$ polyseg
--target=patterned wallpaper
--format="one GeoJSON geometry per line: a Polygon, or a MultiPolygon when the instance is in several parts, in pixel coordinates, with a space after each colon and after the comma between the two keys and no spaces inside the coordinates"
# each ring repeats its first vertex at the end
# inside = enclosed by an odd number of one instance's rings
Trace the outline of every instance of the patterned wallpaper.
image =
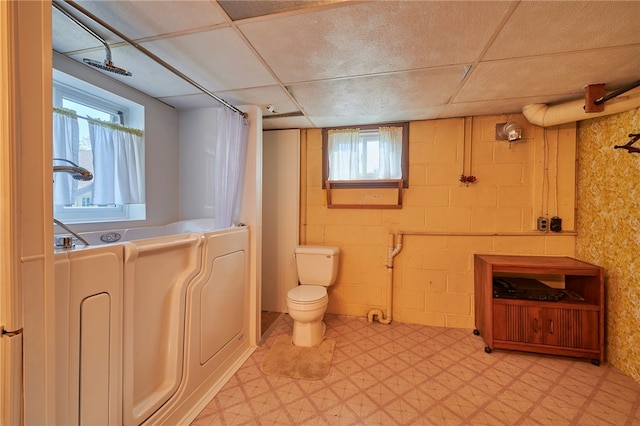
{"type": "MultiPolygon", "coordinates": [[[[640,153],[630,153],[622,149],[614,149],[614,145],[624,145],[630,140],[629,133],[640,133],[640,108],[624,113],[583,121],[578,124],[577,213],[576,217],[578,234],[576,252],[577,258],[605,267],[607,333],[606,338],[607,359],[609,363],[640,382],[640,182],[640,153]]],[[[640,149],[640,140],[634,144],[640,149]]]]}

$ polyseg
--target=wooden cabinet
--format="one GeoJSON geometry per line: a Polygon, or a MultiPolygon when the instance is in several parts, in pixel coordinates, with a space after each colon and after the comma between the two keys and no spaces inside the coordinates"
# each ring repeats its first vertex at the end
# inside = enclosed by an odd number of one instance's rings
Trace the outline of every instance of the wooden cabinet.
{"type": "Polygon", "coordinates": [[[568,257],[489,255],[474,255],[475,288],[475,334],[481,336],[486,344],[485,351],[489,353],[494,349],[507,349],[587,358],[597,365],[604,360],[604,283],[603,268],[568,257]],[[579,296],[582,300],[566,296],[558,301],[550,301],[498,298],[493,298],[493,280],[494,276],[510,276],[534,278],[543,281],[550,279],[564,285],[565,290],[579,296]]]}

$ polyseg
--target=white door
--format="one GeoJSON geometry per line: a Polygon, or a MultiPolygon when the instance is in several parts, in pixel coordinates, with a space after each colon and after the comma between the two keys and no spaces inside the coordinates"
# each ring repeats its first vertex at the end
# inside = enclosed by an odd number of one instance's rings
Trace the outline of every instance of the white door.
{"type": "Polygon", "coordinates": [[[263,131],[263,232],[262,255],[262,311],[286,312],[286,293],[298,284],[295,266],[294,250],[299,240],[300,145],[300,130],[263,131]]]}

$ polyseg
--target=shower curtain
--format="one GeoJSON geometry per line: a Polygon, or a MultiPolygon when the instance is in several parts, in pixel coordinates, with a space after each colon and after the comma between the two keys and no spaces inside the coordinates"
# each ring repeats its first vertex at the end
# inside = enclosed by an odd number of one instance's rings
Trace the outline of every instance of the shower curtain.
{"type": "Polygon", "coordinates": [[[213,203],[214,207],[214,229],[222,229],[227,228],[238,222],[240,209],[243,182],[246,166],[246,153],[248,140],[249,121],[237,113],[225,108],[219,108],[217,112],[217,131],[214,143],[213,203]]]}

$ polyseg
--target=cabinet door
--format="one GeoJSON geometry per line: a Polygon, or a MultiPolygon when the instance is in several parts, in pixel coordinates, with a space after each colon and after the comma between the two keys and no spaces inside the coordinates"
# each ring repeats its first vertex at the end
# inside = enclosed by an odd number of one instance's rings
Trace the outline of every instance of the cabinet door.
{"type": "Polygon", "coordinates": [[[493,327],[494,339],[514,342],[531,343],[543,343],[543,326],[541,318],[541,309],[537,307],[526,306],[514,304],[496,304],[493,308],[493,327]]]}
{"type": "Polygon", "coordinates": [[[599,335],[600,331],[598,325],[598,312],[593,310],[544,308],[512,304],[493,304],[493,331],[495,340],[536,344],[568,348],[587,349],[598,349],[599,335]]]}
{"type": "Polygon", "coordinates": [[[541,310],[542,334],[542,342],[543,344],[569,348],[590,349],[598,349],[599,335],[600,331],[598,325],[598,311],[574,309],[560,309],[546,308],[541,310]]]}

